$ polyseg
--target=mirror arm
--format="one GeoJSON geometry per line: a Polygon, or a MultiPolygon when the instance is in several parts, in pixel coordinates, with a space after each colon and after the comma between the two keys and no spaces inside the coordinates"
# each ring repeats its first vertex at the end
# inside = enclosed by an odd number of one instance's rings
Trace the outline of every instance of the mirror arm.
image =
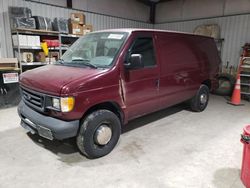
{"type": "Polygon", "coordinates": [[[131,64],[130,62],[125,62],[124,64],[125,68],[130,68],[131,64]]]}

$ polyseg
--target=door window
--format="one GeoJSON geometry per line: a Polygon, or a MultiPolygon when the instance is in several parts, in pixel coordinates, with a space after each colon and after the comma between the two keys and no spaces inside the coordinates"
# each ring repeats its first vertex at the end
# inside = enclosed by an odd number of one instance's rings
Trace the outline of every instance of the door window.
{"type": "Polygon", "coordinates": [[[154,50],[153,41],[151,37],[146,37],[148,38],[140,38],[136,39],[130,51],[130,54],[141,54],[142,56],[142,61],[144,65],[144,67],[151,67],[156,65],[155,54],[154,50]]]}

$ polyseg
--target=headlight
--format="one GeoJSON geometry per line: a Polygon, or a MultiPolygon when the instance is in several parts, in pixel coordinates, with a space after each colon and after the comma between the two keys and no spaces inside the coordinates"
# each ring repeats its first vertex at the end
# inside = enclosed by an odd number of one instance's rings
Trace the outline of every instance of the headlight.
{"type": "Polygon", "coordinates": [[[56,109],[60,110],[60,99],[58,98],[52,98],[52,107],[56,109]]]}
{"type": "Polygon", "coordinates": [[[61,98],[52,98],[52,107],[63,112],[68,112],[72,111],[74,107],[75,101],[73,97],[63,97],[61,98]]]}

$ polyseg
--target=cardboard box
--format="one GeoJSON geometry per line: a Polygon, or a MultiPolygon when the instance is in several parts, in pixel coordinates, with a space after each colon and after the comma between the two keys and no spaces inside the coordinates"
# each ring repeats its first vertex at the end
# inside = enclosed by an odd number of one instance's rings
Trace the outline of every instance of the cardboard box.
{"type": "Polygon", "coordinates": [[[76,23],[70,23],[69,26],[69,30],[71,34],[76,35],[83,35],[83,26],[76,23]]]}
{"type": "Polygon", "coordinates": [[[37,52],[39,53],[35,53],[35,61],[40,62],[45,62],[46,58],[45,53],[43,52],[37,52]]]}
{"type": "Polygon", "coordinates": [[[29,63],[34,61],[33,53],[29,52],[25,52],[21,53],[22,57],[22,62],[29,63]]]}
{"type": "Polygon", "coordinates": [[[14,46],[18,46],[18,42],[20,46],[27,46],[27,35],[12,35],[13,44],[14,46]]]}
{"type": "Polygon", "coordinates": [[[34,36],[34,46],[41,47],[40,36],[34,36]]]}
{"type": "Polygon", "coordinates": [[[40,36],[33,36],[27,35],[27,46],[32,47],[40,47],[40,36]]]}
{"type": "Polygon", "coordinates": [[[19,43],[19,44],[22,48],[23,46],[26,47],[40,47],[40,36],[23,35],[14,35],[12,36],[13,44],[14,46],[18,46],[18,41],[19,43]]]}
{"type": "Polygon", "coordinates": [[[54,64],[56,62],[56,58],[54,57],[46,57],[45,60],[46,63],[49,64],[54,64]]]}
{"type": "Polygon", "coordinates": [[[76,23],[81,25],[85,24],[85,15],[82,13],[71,13],[71,20],[70,18],[71,23],[76,23]]]}
{"type": "Polygon", "coordinates": [[[27,46],[32,47],[33,45],[33,36],[27,35],[27,46]]]}
{"type": "Polygon", "coordinates": [[[93,31],[93,26],[91,25],[83,25],[83,35],[84,35],[93,31]]]}
{"type": "Polygon", "coordinates": [[[7,68],[5,67],[10,68],[17,69],[18,67],[18,62],[17,58],[0,58],[0,69],[3,68],[7,68]]]}
{"type": "Polygon", "coordinates": [[[55,58],[55,60],[58,60],[59,58],[59,52],[50,52],[49,55],[50,58],[55,58]]]}

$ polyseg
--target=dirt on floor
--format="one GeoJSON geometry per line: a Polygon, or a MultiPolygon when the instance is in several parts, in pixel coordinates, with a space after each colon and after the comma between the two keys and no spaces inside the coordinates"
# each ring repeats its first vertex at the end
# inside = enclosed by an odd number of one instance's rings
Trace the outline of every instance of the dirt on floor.
{"type": "Polygon", "coordinates": [[[202,113],[191,112],[185,105],[178,105],[135,120],[131,122],[123,128],[123,133],[118,144],[110,154],[102,158],[91,160],[83,156],[78,151],[73,138],[63,141],[50,141],[35,135],[26,134],[25,130],[19,125],[19,119],[15,107],[0,110],[0,187],[6,188],[21,187],[29,188],[68,187],[119,187],[180,188],[243,188],[240,178],[240,172],[243,146],[240,140],[240,135],[244,126],[250,123],[250,103],[246,101],[244,106],[230,106],[223,97],[211,96],[208,108],[202,113]]]}

